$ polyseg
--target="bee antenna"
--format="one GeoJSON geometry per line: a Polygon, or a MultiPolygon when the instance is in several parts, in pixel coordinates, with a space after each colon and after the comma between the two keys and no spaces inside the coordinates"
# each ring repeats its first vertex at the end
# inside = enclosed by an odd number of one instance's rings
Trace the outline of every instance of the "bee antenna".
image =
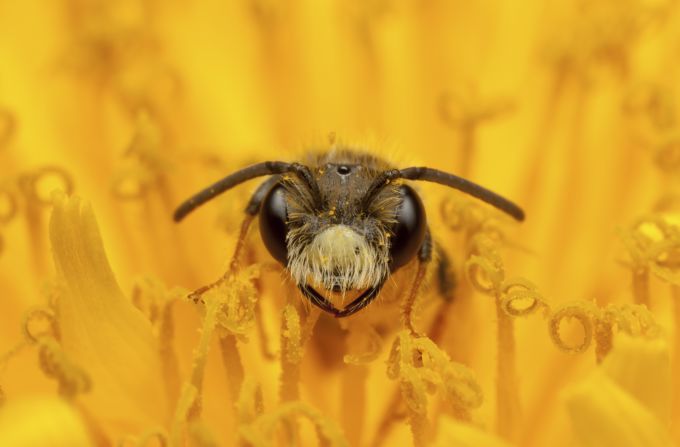
{"type": "Polygon", "coordinates": [[[466,179],[449,173],[426,167],[411,167],[398,171],[398,178],[426,181],[436,183],[459,190],[483,201],[506,213],[518,221],[523,221],[525,217],[524,211],[519,206],[505,198],[477,184],[466,179]]]}
{"type": "Polygon", "coordinates": [[[448,173],[434,169],[425,167],[412,167],[399,170],[395,169],[383,171],[373,182],[369,187],[362,201],[363,208],[367,208],[380,191],[391,181],[396,179],[417,180],[432,182],[453,188],[461,191],[485,202],[508,214],[518,221],[523,221],[525,217],[523,210],[517,205],[505,198],[475,183],[461,177],[448,173]]]}
{"type": "Polygon", "coordinates": [[[259,177],[267,175],[281,174],[291,172],[299,173],[308,169],[296,163],[290,163],[278,161],[268,161],[249,166],[233,173],[225,177],[206,188],[200,191],[182,203],[176,210],[173,217],[175,222],[179,222],[187,215],[195,209],[220,194],[246,181],[259,177]]]}

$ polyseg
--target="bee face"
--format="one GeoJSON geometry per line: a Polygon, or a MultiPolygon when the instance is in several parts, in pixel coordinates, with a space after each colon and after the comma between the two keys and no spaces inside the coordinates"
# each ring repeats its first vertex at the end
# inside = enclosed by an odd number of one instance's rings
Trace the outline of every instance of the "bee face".
{"type": "Polygon", "coordinates": [[[319,186],[320,197],[315,199],[308,187],[296,177],[285,177],[270,190],[263,203],[260,214],[260,228],[263,240],[273,257],[286,266],[295,282],[300,286],[308,284],[324,290],[343,293],[352,290],[378,289],[389,275],[414,257],[425,236],[426,220],[422,203],[414,190],[406,185],[388,184],[369,202],[364,199],[380,171],[369,164],[347,163],[323,163],[314,170],[315,180],[319,186]]]}

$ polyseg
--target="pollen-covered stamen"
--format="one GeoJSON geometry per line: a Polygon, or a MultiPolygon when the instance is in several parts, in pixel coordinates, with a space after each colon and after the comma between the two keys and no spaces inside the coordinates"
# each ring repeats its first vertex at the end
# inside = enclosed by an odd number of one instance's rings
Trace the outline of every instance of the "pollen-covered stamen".
{"type": "Polygon", "coordinates": [[[314,237],[311,242],[306,245],[298,244],[289,244],[289,270],[296,283],[303,284],[310,282],[319,285],[325,289],[344,292],[349,290],[364,289],[377,286],[387,276],[389,259],[386,253],[370,244],[365,237],[347,225],[335,225],[326,229],[314,237]]]}

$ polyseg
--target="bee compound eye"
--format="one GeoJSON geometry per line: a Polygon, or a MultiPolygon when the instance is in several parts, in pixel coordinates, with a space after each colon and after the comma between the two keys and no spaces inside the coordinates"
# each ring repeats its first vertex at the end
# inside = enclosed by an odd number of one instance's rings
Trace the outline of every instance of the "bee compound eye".
{"type": "Polygon", "coordinates": [[[424,241],[426,230],[426,214],[421,199],[413,189],[407,185],[403,185],[399,188],[402,199],[396,214],[396,223],[392,229],[393,234],[390,240],[390,246],[391,268],[393,271],[406,264],[415,256],[424,241]]]}
{"type": "Polygon", "coordinates": [[[278,184],[271,189],[263,201],[260,211],[259,219],[260,233],[265,246],[272,256],[274,258],[285,266],[287,263],[287,246],[286,242],[287,228],[287,207],[285,197],[285,189],[282,185],[278,184]]]}

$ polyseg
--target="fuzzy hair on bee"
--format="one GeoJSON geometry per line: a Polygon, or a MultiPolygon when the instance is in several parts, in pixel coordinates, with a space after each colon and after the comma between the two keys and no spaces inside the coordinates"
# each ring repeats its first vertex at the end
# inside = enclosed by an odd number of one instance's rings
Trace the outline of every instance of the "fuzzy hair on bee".
{"type": "Polygon", "coordinates": [[[347,151],[326,154],[315,159],[309,164],[318,167],[315,178],[319,186],[323,205],[319,211],[303,182],[296,177],[288,176],[281,182],[286,191],[289,229],[286,239],[288,255],[288,270],[297,285],[316,284],[324,289],[343,292],[379,286],[389,275],[389,241],[393,234],[393,227],[397,220],[396,212],[401,202],[397,184],[386,185],[367,207],[362,207],[362,200],[376,176],[387,168],[377,159],[364,155],[357,161],[357,154],[347,151]]]}
{"type": "MultiPolygon", "coordinates": [[[[424,207],[417,193],[405,182],[409,180],[429,181],[460,190],[492,205],[520,221],[524,219],[524,213],[518,206],[493,192],[458,176],[427,167],[395,168],[378,157],[350,148],[342,148],[310,157],[304,164],[273,161],[256,164],[231,174],[191,197],[177,208],[174,217],[177,222],[202,204],[240,183],[261,176],[271,176],[257,188],[246,208],[246,217],[233,260],[237,257],[248,227],[253,218],[259,215],[260,235],[270,254],[285,267],[304,297],[323,310],[337,317],[347,317],[366,307],[378,295],[389,276],[416,257],[422,269],[431,259],[432,245],[424,207]],[[336,308],[326,295],[340,293],[344,297],[348,291],[358,291],[359,295],[342,309],[336,308]]],[[[201,289],[201,293],[219,282],[201,289]]],[[[416,279],[414,289],[420,284],[416,279]]]]}

